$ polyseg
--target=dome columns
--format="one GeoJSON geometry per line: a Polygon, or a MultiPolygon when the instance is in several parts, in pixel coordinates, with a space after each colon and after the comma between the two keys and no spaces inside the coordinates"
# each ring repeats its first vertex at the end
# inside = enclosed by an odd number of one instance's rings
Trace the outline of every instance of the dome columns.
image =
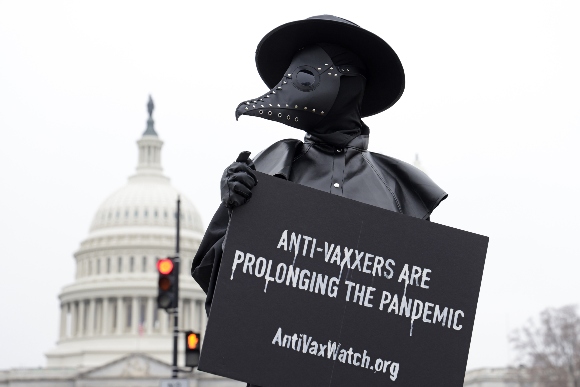
{"type": "Polygon", "coordinates": [[[138,174],[150,174],[161,175],[162,173],[161,158],[161,150],[163,143],[157,136],[145,135],[137,141],[139,152],[139,156],[137,170],[138,174]]]}
{"type": "MultiPolygon", "coordinates": [[[[100,336],[124,336],[128,334],[132,336],[158,334],[169,334],[172,327],[172,321],[166,313],[156,309],[156,296],[120,296],[118,297],[99,297],[65,302],[61,303],[61,310],[59,334],[60,341],[100,336]],[[142,322],[142,328],[139,327],[142,322]]],[[[179,329],[190,329],[203,330],[207,322],[203,301],[195,298],[182,299],[178,302],[183,313],[179,329]]]]}

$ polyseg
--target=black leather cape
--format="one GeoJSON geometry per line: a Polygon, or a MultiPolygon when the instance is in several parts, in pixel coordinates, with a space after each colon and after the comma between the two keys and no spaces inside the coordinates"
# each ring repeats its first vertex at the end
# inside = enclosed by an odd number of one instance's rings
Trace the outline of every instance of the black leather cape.
{"type": "MultiPolygon", "coordinates": [[[[397,159],[368,151],[368,127],[364,133],[356,137],[342,148],[324,142],[310,133],[306,135],[304,142],[293,139],[282,140],[272,145],[256,156],[254,163],[258,171],[310,187],[417,218],[428,220],[432,212],[448,195],[424,173],[413,166],[397,159]]],[[[211,221],[203,238],[192,264],[191,272],[193,277],[207,294],[205,311],[209,314],[223,250],[223,244],[229,221],[228,209],[222,203],[211,221]]]]}

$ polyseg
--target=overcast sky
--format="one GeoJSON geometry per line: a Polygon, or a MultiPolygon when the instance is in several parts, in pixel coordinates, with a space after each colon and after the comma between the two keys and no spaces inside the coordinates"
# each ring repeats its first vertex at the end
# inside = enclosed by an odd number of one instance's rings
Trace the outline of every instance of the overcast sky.
{"type": "Polygon", "coordinates": [[[580,195],[578,147],[580,143],[580,42],[579,3],[575,1],[359,1],[318,3],[249,2],[101,1],[0,1],[0,253],[2,265],[0,285],[0,369],[20,366],[33,367],[45,365],[44,353],[57,341],[60,289],[74,280],[73,254],[88,233],[89,224],[102,200],[125,183],[137,164],[137,140],[145,129],[147,97],[151,93],[154,99],[156,128],[165,145],[162,153],[164,169],[174,185],[195,202],[206,226],[219,202],[219,177],[242,149],[255,153],[282,138],[302,138],[303,132],[265,120],[244,116],[236,123],[233,111],[239,102],[267,92],[255,69],[254,51],[263,35],[282,23],[324,13],[342,16],[383,37],[399,55],[406,72],[406,89],[400,101],[388,111],[365,120],[371,129],[370,150],[411,162],[417,152],[427,173],[450,194],[432,216],[432,221],[491,237],[467,368],[508,365],[513,359],[506,335],[543,309],[580,302],[578,233],[580,229],[577,202],[580,195]]]}

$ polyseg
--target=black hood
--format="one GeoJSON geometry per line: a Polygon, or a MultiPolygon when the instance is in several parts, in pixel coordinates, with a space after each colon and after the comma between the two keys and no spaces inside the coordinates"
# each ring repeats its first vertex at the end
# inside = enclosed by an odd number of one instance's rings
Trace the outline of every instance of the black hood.
{"type": "Polygon", "coordinates": [[[302,48],[295,56],[280,82],[269,92],[257,98],[245,101],[239,104],[236,110],[236,119],[243,115],[249,115],[283,123],[306,132],[315,136],[321,141],[336,145],[343,145],[360,134],[364,124],[361,119],[361,107],[366,81],[364,76],[365,68],[361,61],[353,54],[340,46],[322,43],[302,48]]]}

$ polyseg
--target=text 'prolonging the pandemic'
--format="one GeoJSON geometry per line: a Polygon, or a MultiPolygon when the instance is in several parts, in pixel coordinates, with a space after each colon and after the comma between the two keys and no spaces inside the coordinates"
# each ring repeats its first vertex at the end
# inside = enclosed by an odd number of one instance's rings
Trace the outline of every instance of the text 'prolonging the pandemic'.
{"type": "Polygon", "coordinates": [[[433,284],[431,282],[432,271],[428,268],[415,266],[408,263],[397,265],[396,259],[373,254],[326,241],[320,242],[316,238],[284,230],[278,242],[277,247],[281,254],[293,254],[293,260],[290,264],[255,255],[251,252],[236,250],[230,278],[231,281],[242,273],[265,281],[264,292],[267,292],[269,282],[336,299],[342,299],[369,308],[375,308],[386,313],[411,319],[410,335],[412,335],[414,321],[421,320],[425,323],[434,324],[457,331],[462,330],[461,319],[465,316],[463,310],[416,298],[407,298],[407,287],[412,286],[427,292],[433,284]],[[382,283],[389,284],[395,282],[401,284],[400,292],[382,290],[375,287],[347,280],[349,271],[359,271],[375,278],[383,278],[386,283],[372,279],[372,284],[378,287],[382,283]],[[329,266],[325,273],[318,273],[307,269],[308,263],[301,258],[323,259],[329,266]],[[327,274],[336,271],[334,275],[327,274]]]}

